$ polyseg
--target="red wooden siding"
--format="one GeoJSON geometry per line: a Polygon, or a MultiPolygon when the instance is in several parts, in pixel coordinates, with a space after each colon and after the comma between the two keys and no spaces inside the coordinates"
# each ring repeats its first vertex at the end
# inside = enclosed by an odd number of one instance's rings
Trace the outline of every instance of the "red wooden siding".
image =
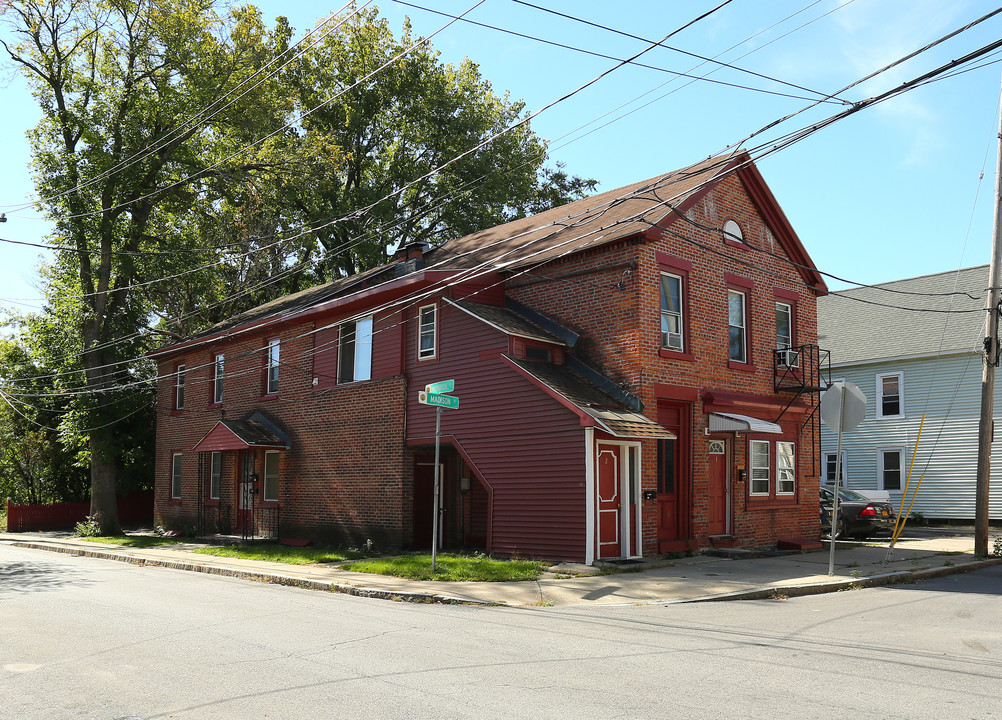
{"type": "MultiPolygon", "coordinates": [[[[435,409],[417,403],[417,390],[432,382],[454,378],[461,403],[459,410],[443,410],[442,433],[455,436],[493,491],[492,552],[578,561],[584,560],[586,519],[585,498],[584,434],[577,416],[504,364],[498,355],[508,350],[509,337],[450,305],[442,303],[439,316],[441,324],[439,359],[434,363],[413,363],[407,396],[408,438],[434,438],[435,409]]],[[[415,324],[413,320],[407,324],[407,353],[415,352],[415,324]]]]}

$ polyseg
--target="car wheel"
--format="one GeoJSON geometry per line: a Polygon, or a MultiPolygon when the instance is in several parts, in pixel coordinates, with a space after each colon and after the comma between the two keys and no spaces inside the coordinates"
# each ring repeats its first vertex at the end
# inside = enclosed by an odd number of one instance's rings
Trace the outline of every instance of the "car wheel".
{"type": "Polygon", "coordinates": [[[837,526],[835,537],[835,539],[839,540],[843,540],[848,539],[848,535],[845,520],[840,520],[837,526]]]}

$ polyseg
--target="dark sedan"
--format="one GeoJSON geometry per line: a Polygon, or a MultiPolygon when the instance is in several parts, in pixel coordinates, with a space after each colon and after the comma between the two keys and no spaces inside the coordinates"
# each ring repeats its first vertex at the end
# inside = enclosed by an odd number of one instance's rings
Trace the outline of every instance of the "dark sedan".
{"type": "MultiPolygon", "coordinates": [[[[839,521],[836,527],[835,539],[853,538],[862,539],[879,534],[890,534],[893,530],[895,522],[894,508],[890,503],[871,500],[849,489],[841,488],[839,492],[839,521]]],[[[827,536],[831,531],[831,520],[834,497],[832,488],[821,486],[820,491],[821,532],[827,536]]]]}

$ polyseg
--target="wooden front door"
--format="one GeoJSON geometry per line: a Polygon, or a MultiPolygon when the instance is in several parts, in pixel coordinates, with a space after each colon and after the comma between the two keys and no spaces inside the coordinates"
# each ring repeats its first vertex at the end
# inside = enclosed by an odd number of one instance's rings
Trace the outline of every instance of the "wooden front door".
{"type": "Polygon", "coordinates": [[[656,491],[658,552],[679,552],[688,549],[690,506],[689,488],[690,484],[690,405],[686,403],[673,403],[661,402],[658,406],[658,423],[677,436],[677,439],[658,440],[656,491]]]}
{"type": "Polygon", "coordinates": [[[252,527],[255,498],[257,475],[255,471],[255,452],[252,450],[240,451],[240,471],[236,489],[237,493],[237,511],[236,515],[237,531],[241,532],[252,527]]]}
{"type": "Polygon", "coordinates": [[[728,477],[727,444],[726,440],[710,440],[708,444],[708,461],[709,465],[708,484],[708,535],[724,535],[728,533],[729,508],[728,495],[728,477]]]}
{"type": "Polygon", "coordinates": [[[598,521],[598,558],[621,557],[621,532],[620,528],[622,505],[620,450],[619,446],[601,443],[597,444],[597,482],[596,486],[598,521]]]}

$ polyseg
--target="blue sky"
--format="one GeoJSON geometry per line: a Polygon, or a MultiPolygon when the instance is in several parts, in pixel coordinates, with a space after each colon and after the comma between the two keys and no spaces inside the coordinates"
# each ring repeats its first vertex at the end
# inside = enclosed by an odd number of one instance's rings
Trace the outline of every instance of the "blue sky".
{"type": "MultiPolygon", "coordinates": [[[[809,101],[734,86],[813,97],[815,93],[790,88],[779,80],[822,93],[833,92],[995,9],[987,2],[903,0],[736,0],[670,38],[666,44],[774,78],[767,79],[721,67],[707,77],[730,85],[677,78],[665,70],[704,76],[713,66],[678,52],[656,47],[637,60],[654,68],[623,66],[533,120],[534,131],[550,141],[550,162],[563,161],[570,172],[599,180],[604,191],[679,168],[739,142],[763,126],[808,106],[809,101]]],[[[978,69],[923,87],[849,117],[759,162],[759,168],[821,271],[862,283],[874,283],[989,262],[991,239],[1001,55],[991,55],[978,69]]],[[[431,40],[447,63],[471,58],[497,91],[525,101],[528,111],[537,111],[618,64],[614,61],[458,21],[431,40]]],[[[40,117],[23,81],[5,64],[0,75],[2,159],[0,209],[8,213],[0,238],[39,242],[50,229],[33,211],[11,211],[32,193],[26,132],[40,117]]],[[[465,16],[472,20],[618,58],[631,57],[649,44],[509,0],[486,0],[465,16]]],[[[530,0],[535,4],[650,40],[658,40],[719,4],[719,0],[647,1],[530,0]]],[[[844,100],[857,101],[873,96],[1002,37],[1002,14],[843,94],[844,100]]],[[[38,250],[0,244],[0,301],[24,309],[39,305],[35,280],[38,250]]],[[[259,3],[267,20],[285,13],[300,34],[341,4],[267,0],[259,3]]],[[[449,19],[389,0],[377,2],[396,31],[407,14],[418,34],[430,35],[449,19]]],[[[845,106],[824,103],[743,145],[750,146],[839,113],[845,106]]],[[[458,16],[477,0],[415,0],[414,4],[458,16]]],[[[846,285],[829,280],[833,290],[846,285]]]]}

